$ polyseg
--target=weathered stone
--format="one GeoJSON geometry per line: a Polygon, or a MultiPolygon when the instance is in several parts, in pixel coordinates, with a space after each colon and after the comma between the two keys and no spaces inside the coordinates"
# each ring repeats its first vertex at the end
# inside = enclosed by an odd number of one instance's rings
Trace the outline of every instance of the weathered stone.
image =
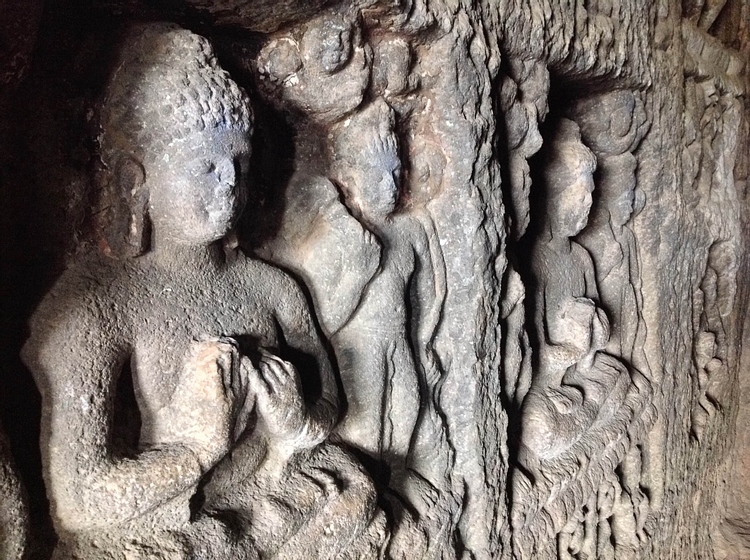
{"type": "MultiPolygon", "coordinates": [[[[742,0],[583,1],[353,0],[301,2],[107,0],[88,8],[61,1],[48,6],[33,66],[0,72],[14,79],[8,106],[26,117],[4,116],[3,182],[15,216],[3,230],[9,246],[35,230],[51,267],[24,265],[3,293],[16,332],[8,347],[21,379],[32,376],[42,395],[40,448],[57,558],[502,559],[659,559],[750,558],[748,483],[747,353],[743,351],[748,237],[750,3],[742,0]]],[[[14,534],[14,558],[23,554],[28,526],[0,518],[0,535],[14,534]]],[[[12,505],[3,511],[25,511],[19,477],[8,474],[12,505]]],[[[9,436],[35,438],[33,408],[9,436]]],[[[18,461],[22,481],[40,479],[31,460],[18,461]]],[[[11,46],[27,60],[34,37],[11,46]]],[[[12,263],[26,263],[18,249],[2,253],[12,263]]],[[[46,512],[47,504],[35,497],[31,510],[46,512]]]]}
{"type": "Polygon", "coordinates": [[[11,452],[8,440],[4,434],[0,432],[0,555],[9,560],[19,560],[23,558],[28,549],[29,527],[29,519],[27,501],[11,452]]]}

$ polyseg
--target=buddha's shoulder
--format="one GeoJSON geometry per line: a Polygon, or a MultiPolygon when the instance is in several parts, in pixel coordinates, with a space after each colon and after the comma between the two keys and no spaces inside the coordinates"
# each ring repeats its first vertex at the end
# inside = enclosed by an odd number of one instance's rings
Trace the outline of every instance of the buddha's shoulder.
{"type": "Polygon", "coordinates": [[[53,332],[59,337],[77,340],[83,333],[92,336],[101,331],[106,331],[113,335],[117,332],[125,332],[124,325],[129,324],[128,311],[131,307],[128,300],[129,294],[125,289],[121,278],[124,265],[115,261],[110,262],[94,257],[76,256],[41,298],[29,321],[32,339],[41,339],[53,332]]]}
{"type": "Polygon", "coordinates": [[[245,284],[257,291],[262,292],[273,292],[279,290],[286,291],[297,288],[295,280],[285,271],[273,264],[264,261],[250,255],[240,254],[231,267],[231,275],[241,283],[245,284]]]}
{"type": "Polygon", "coordinates": [[[84,303],[104,309],[108,304],[123,304],[147,284],[148,273],[137,259],[118,260],[90,252],[76,255],[48,291],[44,298],[48,305],[56,305],[63,301],[79,304],[84,303]]]}

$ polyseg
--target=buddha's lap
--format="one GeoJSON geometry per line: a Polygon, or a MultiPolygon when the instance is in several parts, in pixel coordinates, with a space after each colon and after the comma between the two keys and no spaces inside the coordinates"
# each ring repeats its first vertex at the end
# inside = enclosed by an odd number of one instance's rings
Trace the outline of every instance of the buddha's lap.
{"type": "Polygon", "coordinates": [[[274,484],[268,479],[253,480],[251,476],[242,484],[234,486],[235,500],[226,499],[220,504],[207,508],[203,519],[212,523],[189,523],[181,527],[160,527],[142,520],[136,520],[125,525],[72,534],[62,535],[54,556],[55,560],[82,558],[89,560],[102,560],[119,559],[125,551],[134,559],[185,560],[193,557],[193,541],[197,538],[202,541],[206,539],[229,550],[242,546],[242,537],[250,537],[254,548],[261,550],[273,550],[299,532],[303,527],[335,524],[355,538],[364,533],[377,511],[375,488],[368,475],[349,453],[334,444],[324,443],[312,449],[299,452],[293,456],[274,484]],[[235,528],[229,528],[217,520],[237,514],[251,521],[242,529],[249,534],[237,536],[235,528]],[[252,511],[242,511],[243,504],[253,503],[252,511]]]}

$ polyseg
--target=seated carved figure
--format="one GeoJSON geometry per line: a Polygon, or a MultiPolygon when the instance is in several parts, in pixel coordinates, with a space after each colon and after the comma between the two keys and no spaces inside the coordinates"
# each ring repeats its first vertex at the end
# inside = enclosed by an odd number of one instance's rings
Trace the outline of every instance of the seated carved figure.
{"type": "Polygon", "coordinates": [[[537,459],[551,459],[572,446],[599,420],[610,418],[624,401],[631,380],[627,368],[618,360],[602,351],[609,340],[609,326],[606,315],[597,305],[598,296],[591,257],[585,249],[572,239],[585,227],[592,201],[593,177],[596,161],[593,154],[581,143],[577,125],[571,121],[562,119],[545,171],[545,180],[548,190],[545,200],[545,220],[532,254],[532,263],[536,284],[536,327],[538,343],[538,368],[530,390],[523,403],[521,460],[531,463],[537,459]]]}
{"type": "Polygon", "coordinates": [[[47,487],[59,540],[57,558],[328,558],[380,546],[384,530],[371,483],[359,466],[342,449],[324,442],[338,417],[338,397],[331,365],[314,326],[307,303],[296,283],[277,269],[223,247],[221,241],[233,226],[245,202],[244,185],[250,152],[251,115],[247,95],[218,67],[208,40],[169,24],[135,26],[128,31],[101,110],[100,153],[109,173],[105,216],[113,223],[100,243],[105,252],[130,255],[117,260],[89,250],[65,272],[34,314],[24,356],[44,397],[42,447],[47,487]],[[128,385],[134,405],[123,406],[128,385]],[[126,226],[114,228],[124,218],[126,226]]]}

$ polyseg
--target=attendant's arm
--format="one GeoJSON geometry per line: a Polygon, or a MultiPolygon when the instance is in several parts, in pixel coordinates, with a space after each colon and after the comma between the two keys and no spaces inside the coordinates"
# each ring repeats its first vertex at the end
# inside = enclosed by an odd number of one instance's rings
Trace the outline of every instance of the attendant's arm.
{"type": "Polygon", "coordinates": [[[46,480],[55,518],[68,531],[110,527],[138,517],[154,509],[197,483],[202,474],[197,455],[184,445],[174,445],[141,453],[132,459],[114,457],[110,444],[117,379],[130,350],[122,339],[121,326],[117,318],[102,316],[98,303],[91,297],[74,298],[65,306],[56,305],[65,294],[50,296],[37,312],[32,325],[31,337],[24,348],[23,359],[34,374],[43,396],[42,449],[46,480]]]}
{"type": "Polygon", "coordinates": [[[416,227],[414,250],[414,256],[416,264],[414,290],[411,296],[417,300],[412,302],[412,309],[419,310],[414,315],[413,319],[417,324],[412,326],[417,336],[418,351],[424,349],[431,344],[441,317],[446,295],[446,273],[444,259],[432,218],[426,212],[415,217],[414,223],[416,227]]]}

